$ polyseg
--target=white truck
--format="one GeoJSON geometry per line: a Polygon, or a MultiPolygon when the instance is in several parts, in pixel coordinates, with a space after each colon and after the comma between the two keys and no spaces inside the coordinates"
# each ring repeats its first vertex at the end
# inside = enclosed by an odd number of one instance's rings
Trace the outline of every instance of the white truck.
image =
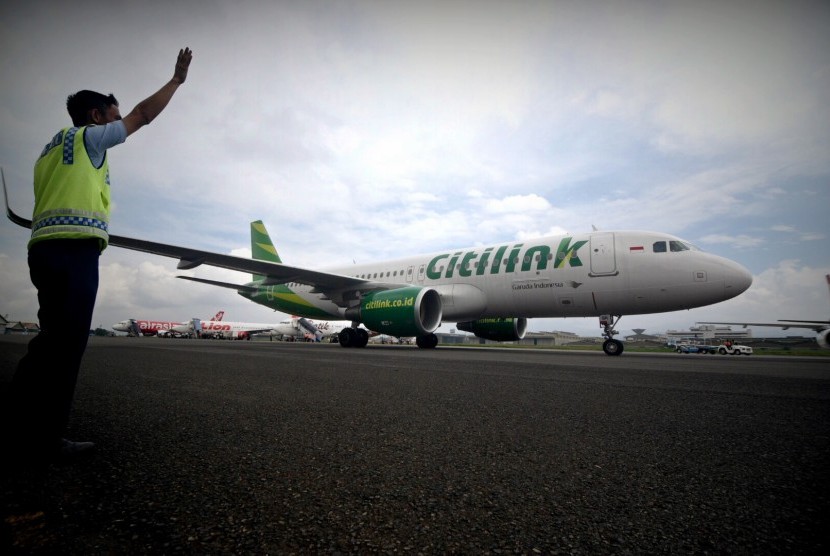
{"type": "Polygon", "coordinates": [[[723,344],[717,347],[717,353],[723,355],[727,354],[734,355],[750,355],[753,353],[753,349],[747,346],[734,344],[733,345],[723,344]]]}

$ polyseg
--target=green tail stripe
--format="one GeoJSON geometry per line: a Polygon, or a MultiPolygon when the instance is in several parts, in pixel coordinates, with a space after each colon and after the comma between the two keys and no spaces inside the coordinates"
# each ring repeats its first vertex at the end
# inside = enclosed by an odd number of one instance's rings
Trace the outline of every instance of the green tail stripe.
{"type": "MultiPolygon", "coordinates": [[[[251,247],[253,259],[281,263],[281,260],[262,221],[258,220],[250,223],[251,232],[251,247]]],[[[252,277],[254,281],[265,279],[264,276],[255,274],[252,277]]]]}

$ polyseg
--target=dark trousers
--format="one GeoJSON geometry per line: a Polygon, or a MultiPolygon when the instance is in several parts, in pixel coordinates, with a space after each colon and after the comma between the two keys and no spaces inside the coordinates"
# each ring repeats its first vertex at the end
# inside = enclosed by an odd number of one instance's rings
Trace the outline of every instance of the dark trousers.
{"type": "Polygon", "coordinates": [[[88,341],[98,284],[98,267],[100,248],[99,240],[77,240],[55,239],[42,241],[33,245],[29,251],[28,259],[31,280],[38,291],[40,333],[29,342],[27,354],[20,360],[11,387],[13,410],[10,425],[24,441],[39,449],[48,450],[59,445],[67,425],[82,357],[88,341]]]}

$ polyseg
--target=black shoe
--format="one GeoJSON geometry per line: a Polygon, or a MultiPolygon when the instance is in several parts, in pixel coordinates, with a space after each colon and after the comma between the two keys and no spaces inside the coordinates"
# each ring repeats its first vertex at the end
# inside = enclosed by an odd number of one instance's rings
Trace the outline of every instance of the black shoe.
{"type": "Polygon", "coordinates": [[[64,463],[74,461],[78,459],[92,455],[95,450],[95,444],[91,442],[75,442],[65,439],[61,439],[61,442],[55,458],[57,462],[64,463]]]}

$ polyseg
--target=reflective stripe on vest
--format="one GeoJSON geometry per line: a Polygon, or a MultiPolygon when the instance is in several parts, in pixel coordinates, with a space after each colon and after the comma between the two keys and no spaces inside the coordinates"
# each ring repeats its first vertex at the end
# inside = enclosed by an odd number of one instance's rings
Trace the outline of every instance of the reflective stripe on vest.
{"type": "Polygon", "coordinates": [[[39,237],[44,231],[50,234],[57,233],[76,233],[87,234],[105,239],[108,237],[108,224],[105,219],[106,215],[100,213],[73,209],[58,209],[41,213],[32,223],[32,238],[39,237]],[[41,231],[44,227],[49,229],[41,231]]]}

